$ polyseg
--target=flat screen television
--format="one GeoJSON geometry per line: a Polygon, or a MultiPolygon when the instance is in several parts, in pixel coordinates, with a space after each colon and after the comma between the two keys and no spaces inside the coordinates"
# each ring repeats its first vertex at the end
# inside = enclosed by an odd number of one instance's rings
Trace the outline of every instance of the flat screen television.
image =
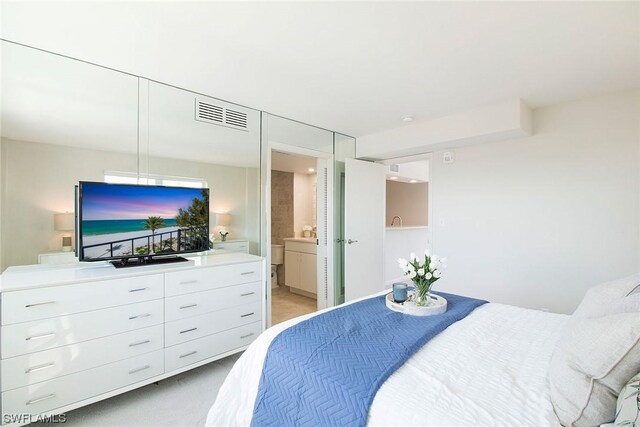
{"type": "Polygon", "coordinates": [[[115,184],[82,181],[78,187],[78,218],[77,251],[80,261],[120,260],[115,266],[137,265],[131,260],[137,260],[137,263],[147,263],[153,260],[185,260],[174,255],[204,251],[209,249],[209,190],[179,187],[115,184]]]}

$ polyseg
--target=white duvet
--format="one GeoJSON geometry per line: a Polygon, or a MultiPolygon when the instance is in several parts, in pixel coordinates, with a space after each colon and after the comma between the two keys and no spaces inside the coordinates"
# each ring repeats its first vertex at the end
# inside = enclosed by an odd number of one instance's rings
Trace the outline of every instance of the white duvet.
{"type": "MultiPolygon", "coordinates": [[[[448,426],[559,426],[551,404],[546,375],[549,361],[557,339],[569,316],[548,313],[499,304],[490,303],[479,307],[464,319],[452,325],[425,345],[388,379],[377,392],[369,412],[368,425],[401,426],[415,425],[448,426]]],[[[320,313],[313,313],[277,325],[265,331],[243,354],[229,373],[208,415],[207,426],[245,426],[250,424],[265,356],[272,340],[283,330],[303,320],[320,313]]]]}

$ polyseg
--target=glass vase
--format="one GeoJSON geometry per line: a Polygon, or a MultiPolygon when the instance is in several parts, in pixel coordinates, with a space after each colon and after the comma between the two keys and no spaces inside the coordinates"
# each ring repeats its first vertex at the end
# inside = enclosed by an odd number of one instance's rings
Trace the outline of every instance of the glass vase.
{"type": "Polygon", "coordinates": [[[430,301],[429,286],[424,284],[420,285],[416,284],[415,299],[415,304],[418,306],[428,306],[430,301]]]}

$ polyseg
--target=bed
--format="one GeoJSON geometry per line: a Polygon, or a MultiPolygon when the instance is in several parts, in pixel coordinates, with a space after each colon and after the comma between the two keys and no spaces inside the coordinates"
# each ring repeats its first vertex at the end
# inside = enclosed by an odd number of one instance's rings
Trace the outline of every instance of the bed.
{"type": "MultiPolygon", "coordinates": [[[[584,426],[605,425],[614,420],[622,425],[631,425],[617,418],[630,409],[631,419],[640,417],[640,400],[631,399],[636,393],[624,395],[623,390],[635,390],[634,379],[640,378],[640,273],[590,288],[573,315],[556,314],[483,301],[424,344],[420,344],[401,364],[396,364],[375,388],[356,425],[384,426],[411,425],[447,426],[584,426]]],[[[336,317],[339,310],[356,313],[359,306],[381,298],[384,292],[284,322],[267,330],[256,339],[235,364],[218,393],[217,398],[207,417],[207,426],[237,426],[260,425],[298,425],[298,415],[292,411],[279,418],[285,423],[260,422],[260,408],[265,406],[265,396],[277,394],[278,383],[267,381],[273,361],[279,355],[274,349],[300,347],[296,341],[284,340],[283,336],[292,336],[292,331],[309,329],[307,325],[324,323],[327,318],[336,317]]],[[[316,413],[335,410],[333,406],[322,407],[321,399],[303,399],[297,393],[298,385],[307,381],[304,375],[295,376],[289,387],[295,390],[285,405],[302,407],[299,402],[316,409],[316,413]]],[[[293,367],[315,366],[302,363],[318,357],[318,353],[300,353],[300,359],[287,359],[286,369],[297,372],[293,367]]],[[[351,380],[344,379],[347,389],[342,390],[346,400],[355,400],[351,380]]],[[[317,335],[323,345],[334,342],[334,332],[325,328],[326,335],[317,335]]],[[[360,335],[356,341],[381,343],[368,335],[360,335]]],[[[319,423],[312,419],[307,425],[344,423],[319,423]]],[[[376,325],[389,325],[388,320],[382,319],[376,325]]],[[[340,370],[341,360],[331,368],[340,370]]],[[[375,324],[368,315],[364,322],[375,324]]],[[[325,371],[335,378],[333,370],[325,371]]],[[[329,351],[325,360],[333,357],[329,351]]]]}
{"type": "MultiPolygon", "coordinates": [[[[375,395],[368,414],[367,425],[425,425],[444,426],[457,425],[554,426],[560,424],[552,406],[547,376],[551,356],[571,316],[549,313],[500,304],[490,303],[478,307],[465,318],[453,324],[432,339],[412,356],[384,382],[375,395]]],[[[330,308],[322,311],[290,320],[268,329],[246,350],[229,373],[207,418],[207,426],[223,426],[250,425],[264,363],[270,344],[278,334],[300,322],[334,309],[330,308]]]]}

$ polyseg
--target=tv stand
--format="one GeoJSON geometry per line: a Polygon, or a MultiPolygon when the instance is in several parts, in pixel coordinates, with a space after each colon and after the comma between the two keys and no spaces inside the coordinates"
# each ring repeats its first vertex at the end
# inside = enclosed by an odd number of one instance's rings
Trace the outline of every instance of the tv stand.
{"type": "Polygon", "coordinates": [[[121,268],[134,267],[148,265],[164,264],[182,262],[187,262],[188,260],[183,257],[173,256],[175,257],[144,257],[125,259],[110,262],[117,268],[121,268]]]}

